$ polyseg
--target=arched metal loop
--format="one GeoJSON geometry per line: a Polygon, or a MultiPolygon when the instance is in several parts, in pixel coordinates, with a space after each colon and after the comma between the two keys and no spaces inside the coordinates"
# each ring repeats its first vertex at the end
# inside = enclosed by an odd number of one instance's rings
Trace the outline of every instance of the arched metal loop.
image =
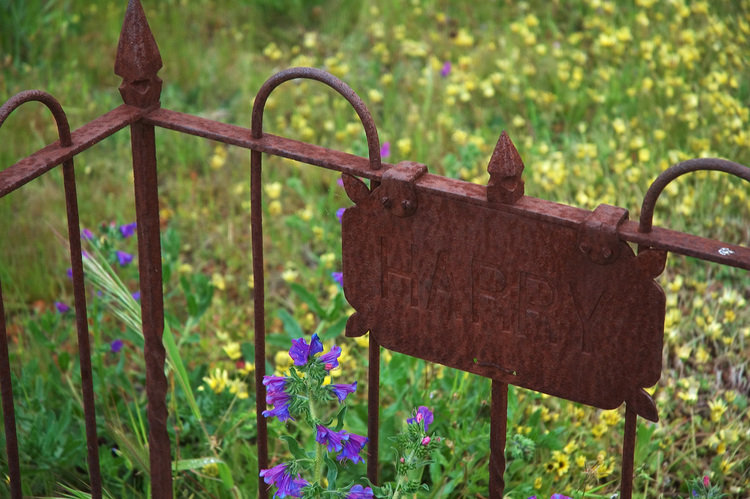
{"type": "Polygon", "coordinates": [[[704,170],[711,171],[718,171],[728,173],[750,182],[750,168],[741,164],[722,159],[714,158],[698,158],[685,161],[672,166],[659,175],[649,188],[644,198],[642,206],[638,231],[642,233],[649,233],[652,229],[653,213],[656,201],[663,190],[672,180],[687,173],[704,170]]]}
{"type": "Polygon", "coordinates": [[[278,72],[267,80],[257,93],[252,110],[252,118],[251,131],[253,139],[260,139],[263,135],[262,126],[264,109],[270,93],[281,84],[289,80],[301,78],[319,81],[334,89],[350,103],[358,115],[365,130],[368,146],[370,165],[373,170],[380,170],[382,165],[380,150],[380,145],[376,126],[368,109],[360,97],[343,81],[329,73],[319,69],[308,67],[295,67],[278,72]]]}
{"type": "Polygon", "coordinates": [[[59,102],[53,96],[46,92],[38,90],[27,90],[17,94],[4,103],[0,109],[0,128],[10,114],[21,105],[27,102],[36,101],[43,103],[50,111],[56,121],[60,143],[61,147],[68,147],[72,145],[72,141],[70,129],[68,121],[64,111],[59,102]]]}

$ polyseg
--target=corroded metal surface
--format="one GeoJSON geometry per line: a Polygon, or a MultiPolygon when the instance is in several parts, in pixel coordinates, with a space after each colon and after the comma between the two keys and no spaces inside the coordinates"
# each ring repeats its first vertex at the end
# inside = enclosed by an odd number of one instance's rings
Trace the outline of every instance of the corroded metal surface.
{"type": "MultiPolygon", "coordinates": [[[[82,391],[82,399],[86,432],[87,454],[92,499],[102,498],[102,489],[99,459],[90,346],[83,272],[81,243],[74,166],[72,156],[62,160],[64,187],[68,227],[68,236],[74,294],[74,301],[82,391]]],[[[20,498],[22,494],[20,478],[13,398],[11,384],[4,310],[2,304],[2,294],[0,290],[0,320],[2,348],[0,352],[0,383],[2,387],[2,400],[7,451],[9,467],[10,491],[13,498],[20,498]]],[[[0,108],[0,128],[13,110],[25,103],[33,101],[41,102],[51,111],[57,125],[60,148],[70,148],[73,144],[68,120],[60,103],[50,95],[41,91],[27,91],[17,94],[0,108]]]]}
{"type": "MultiPolygon", "coordinates": [[[[139,120],[130,126],[138,243],[139,279],[141,294],[141,314],[144,342],[144,355],[146,370],[147,413],[149,428],[149,469],[151,477],[151,495],[157,499],[171,499],[173,495],[172,486],[172,464],[171,445],[167,428],[168,412],[166,402],[168,386],[165,370],[166,351],[162,339],[164,324],[158,188],[155,135],[155,126],[139,120]]],[[[162,66],[161,56],[139,1],[130,0],[119,40],[114,72],[124,79],[119,91],[125,104],[145,109],[159,108],[162,82],[157,73],[162,66]]]]}
{"type": "MultiPolygon", "coordinates": [[[[654,206],[664,186],[680,175],[699,170],[720,170],[750,181],[750,169],[721,159],[695,159],[676,165],[658,177],[645,196],[640,222],[629,221],[625,209],[602,204],[593,212],[524,195],[523,160],[504,131],[489,162],[490,182],[484,187],[428,173],[426,166],[408,161],[393,165],[381,162],[377,129],[364,103],[354,91],[336,77],[315,68],[293,68],[274,75],[260,88],[252,112],[250,129],[159,108],[161,56],[139,1],[130,0],[118,46],[115,73],[124,78],[120,90],[125,104],[71,133],[59,104],[42,92],[19,94],[0,108],[0,124],[22,101],[39,99],[50,107],[59,127],[61,139],[0,172],[0,198],[59,165],[63,164],[84,394],[93,498],[100,496],[93,415],[93,396],[85,370],[90,361],[72,158],[110,135],[130,125],[134,172],[147,387],[152,496],[157,499],[172,498],[171,453],[167,429],[165,354],[162,338],[164,322],[159,232],[155,126],[250,149],[258,430],[258,461],[261,468],[268,467],[267,429],[261,414],[264,408],[265,314],[262,214],[262,152],[343,173],[345,189],[355,205],[344,212],[342,243],[345,294],[356,311],[347,325],[347,335],[371,334],[369,358],[368,427],[369,445],[368,478],[377,483],[380,346],[493,379],[490,446],[490,498],[502,498],[508,383],[607,409],[626,404],[621,496],[631,498],[636,417],[659,418],[652,398],[642,389],[657,383],[660,374],[665,299],[654,279],[663,271],[668,251],[750,270],[750,249],[651,225],[654,206]],[[281,84],[295,78],[313,79],[332,87],[354,107],[367,135],[369,159],[262,132],[263,108],[270,93],[281,84]],[[627,243],[639,244],[637,256],[627,243]]],[[[0,377],[12,497],[22,496],[5,325],[0,291],[0,377]]],[[[268,498],[268,490],[261,486],[259,497],[268,498]]]]}
{"type": "MultiPolygon", "coordinates": [[[[262,381],[265,374],[265,308],[262,215],[262,151],[254,149],[251,154],[251,221],[254,291],[254,311],[256,370],[256,398],[258,445],[258,469],[268,468],[267,425],[262,413],[265,408],[266,391],[262,381]]],[[[346,84],[334,76],[316,68],[292,68],[280,72],[268,79],[261,87],[254,102],[252,113],[252,138],[258,140],[264,137],[262,129],[264,108],[268,98],[273,90],[283,83],[298,78],[320,81],[336,91],[350,103],[357,113],[364,127],[368,143],[369,159],[369,168],[374,171],[382,168],[379,140],[376,127],[369,111],[359,96],[346,84]]],[[[369,454],[378,456],[378,420],[379,402],[368,405],[368,422],[369,454]]],[[[368,464],[368,475],[371,481],[377,481],[377,459],[369,459],[368,464]]],[[[369,385],[371,402],[379,399],[378,381],[369,385]]],[[[261,499],[268,498],[268,490],[261,486],[258,492],[261,499]]],[[[304,145],[299,154],[308,154],[309,148],[304,145]]]]}
{"type": "Polygon", "coordinates": [[[654,403],[643,388],[653,386],[660,377],[665,298],[661,289],[653,280],[662,269],[645,269],[628,245],[617,238],[616,225],[585,220],[579,227],[555,223],[554,216],[546,220],[504,210],[502,204],[471,204],[437,195],[419,193],[417,210],[412,216],[395,216],[381,204],[383,186],[370,192],[362,182],[350,177],[344,184],[356,205],[346,210],[342,218],[342,245],[344,288],[347,299],[356,311],[347,325],[347,336],[358,336],[368,331],[386,348],[501,381],[610,410],[627,401],[640,416],[657,420],[654,403]],[[613,235],[613,249],[596,241],[595,234],[613,235]]]}

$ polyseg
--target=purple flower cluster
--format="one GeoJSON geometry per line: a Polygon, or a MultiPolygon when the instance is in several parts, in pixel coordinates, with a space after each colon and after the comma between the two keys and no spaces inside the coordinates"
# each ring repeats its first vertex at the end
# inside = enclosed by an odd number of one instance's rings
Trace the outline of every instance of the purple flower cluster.
{"type": "Polygon", "coordinates": [[[267,387],[266,402],[274,407],[275,409],[263,411],[262,415],[265,417],[277,417],[282,422],[288,419],[294,419],[289,412],[290,406],[293,396],[284,391],[287,381],[287,377],[273,376],[264,376],[263,385],[267,387]]]}
{"type": "MultiPolygon", "coordinates": [[[[573,498],[564,495],[562,494],[556,493],[551,495],[550,499],[571,499],[573,498]]],[[[537,499],[537,497],[535,494],[534,496],[531,496],[527,499],[537,499]]]]}
{"type": "Polygon", "coordinates": [[[279,488],[273,497],[283,498],[287,496],[294,497],[301,497],[301,489],[311,484],[303,479],[298,473],[296,479],[287,469],[289,463],[283,463],[270,469],[260,470],[260,476],[264,478],[265,483],[279,488]]]}
{"type": "Polygon", "coordinates": [[[133,222],[129,224],[120,225],[119,230],[123,238],[128,238],[134,235],[136,230],[137,224],[136,222],[133,222]]]}
{"type": "Polygon", "coordinates": [[[352,487],[345,499],[369,499],[374,497],[373,490],[369,487],[363,488],[362,486],[357,484],[352,487]]]}
{"type": "Polygon", "coordinates": [[[327,447],[328,452],[339,452],[337,459],[342,462],[350,459],[353,463],[364,462],[364,460],[359,454],[362,450],[368,441],[367,437],[349,433],[343,430],[336,432],[322,425],[317,425],[317,429],[316,442],[327,447]]]}
{"type": "Polygon", "coordinates": [[[296,366],[305,366],[309,360],[312,359],[315,354],[323,351],[323,345],[317,334],[313,334],[310,344],[307,343],[303,337],[292,341],[292,346],[289,352],[290,357],[293,359],[296,366]]]}
{"type": "Polygon", "coordinates": [[[327,385],[328,387],[338,399],[339,403],[343,403],[348,394],[354,393],[356,391],[357,381],[351,384],[333,384],[327,385]]]}
{"type": "Polygon", "coordinates": [[[418,424],[422,423],[424,427],[424,431],[427,432],[430,424],[434,421],[434,416],[430,409],[425,406],[420,406],[417,410],[413,412],[413,417],[407,419],[407,423],[410,424],[416,423],[418,424]]]}

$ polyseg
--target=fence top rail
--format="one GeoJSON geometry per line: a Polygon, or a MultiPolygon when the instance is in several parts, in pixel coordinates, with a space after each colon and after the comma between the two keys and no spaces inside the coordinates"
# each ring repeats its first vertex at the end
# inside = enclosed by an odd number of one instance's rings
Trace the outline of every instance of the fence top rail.
{"type": "MultiPolygon", "coordinates": [[[[367,158],[324,147],[266,133],[259,138],[254,137],[251,129],[162,108],[142,108],[124,104],[71,132],[71,145],[66,147],[57,141],[41,149],[0,172],[0,198],[10,193],[124,128],[140,120],[151,125],[281,157],[375,181],[381,181],[385,172],[397,166],[383,162],[380,170],[371,169],[371,161],[367,158]]],[[[644,231],[644,222],[626,220],[617,227],[618,237],[624,241],[743,269],[750,270],[750,248],[652,225],[649,218],[644,231]]],[[[501,209],[570,226],[578,226],[590,212],[584,209],[527,196],[521,197],[516,204],[490,203],[487,198],[486,187],[468,182],[427,173],[415,180],[416,191],[433,192],[474,204],[490,204],[501,209]]],[[[665,179],[671,179],[704,166],[729,165],[730,173],[747,180],[750,170],[745,166],[723,160],[708,158],[693,161],[686,166],[682,163],[663,173],[665,179]]],[[[663,178],[659,183],[659,190],[650,196],[650,214],[665,182],[663,178]]]]}

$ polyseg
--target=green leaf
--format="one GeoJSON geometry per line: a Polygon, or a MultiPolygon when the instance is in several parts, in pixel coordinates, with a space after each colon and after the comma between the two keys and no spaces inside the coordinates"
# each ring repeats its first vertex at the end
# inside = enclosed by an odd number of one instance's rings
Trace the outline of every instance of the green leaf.
{"type": "Polygon", "coordinates": [[[319,318],[324,319],[328,319],[325,311],[318,301],[316,297],[301,285],[296,283],[291,283],[290,287],[294,293],[298,295],[310,308],[319,318]]]}
{"type": "Polygon", "coordinates": [[[288,311],[284,309],[279,309],[277,315],[282,322],[285,330],[289,337],[283,339],[283,345],[276,345],[279,339],[279,335],[268,335],[266,341],[276,346],[285,347],[289,347],[289,338],[300,338],[304,336],[304,333],[300,325],[288,311]]]}
{"type": "Polygon", "coordinates": [[[288,447],[290,452],[294,457],[296,459],[308,459],[309,456],[300,448],[299,444],[293,437],[288,435],[280,436],[281,439],[285,441],[288,447]]]}
{"type": "Polygon", "coordinates": [[[230,468],[220,459],[213,457],[205,457],[207,458],[186,459],[175,461],[173,463],[173,471],[197,470],[211,464],[216,464],[218,468],[219,476],[227,490],[231,490],[234,486],[234,482],[230,468]]]}
{"type": "Polygon", "coordinates": [[[337,419],[337,423],[335,427],[334,426],[334,431],[338,432],[342,429],[344,425],[344,421],[346,414],[347,410],[347,406],[346,405],[342,405],[342,406],[338,413],[336,417],[337,419]]]}
{"type": "Polygon", "coordinates": [[[345,328],[349,316],[345,316],[340,318],[327,328],[320,336],[321,340],[326,340],[333,339],[341,335],[345,328]]]}
{"type": "Polygon", "coordinates": [[[323,457],[327,468],[327,473],[326,477],[328,481],[328,490],[336,490],[336,482],[338,471],[338,467],[336,463],[327,454],[323,457]]]}
{"type": "Polygon", "coordinates": [[[199,409],[190,384],[187,372],[180,356],[174,337],[168,324],[165,322],[163,337],[163,343],[170,362],[175,372],[177,380],[184,392],[194,416],[198,421],[202,421],[202,416],[199,409]]]}

